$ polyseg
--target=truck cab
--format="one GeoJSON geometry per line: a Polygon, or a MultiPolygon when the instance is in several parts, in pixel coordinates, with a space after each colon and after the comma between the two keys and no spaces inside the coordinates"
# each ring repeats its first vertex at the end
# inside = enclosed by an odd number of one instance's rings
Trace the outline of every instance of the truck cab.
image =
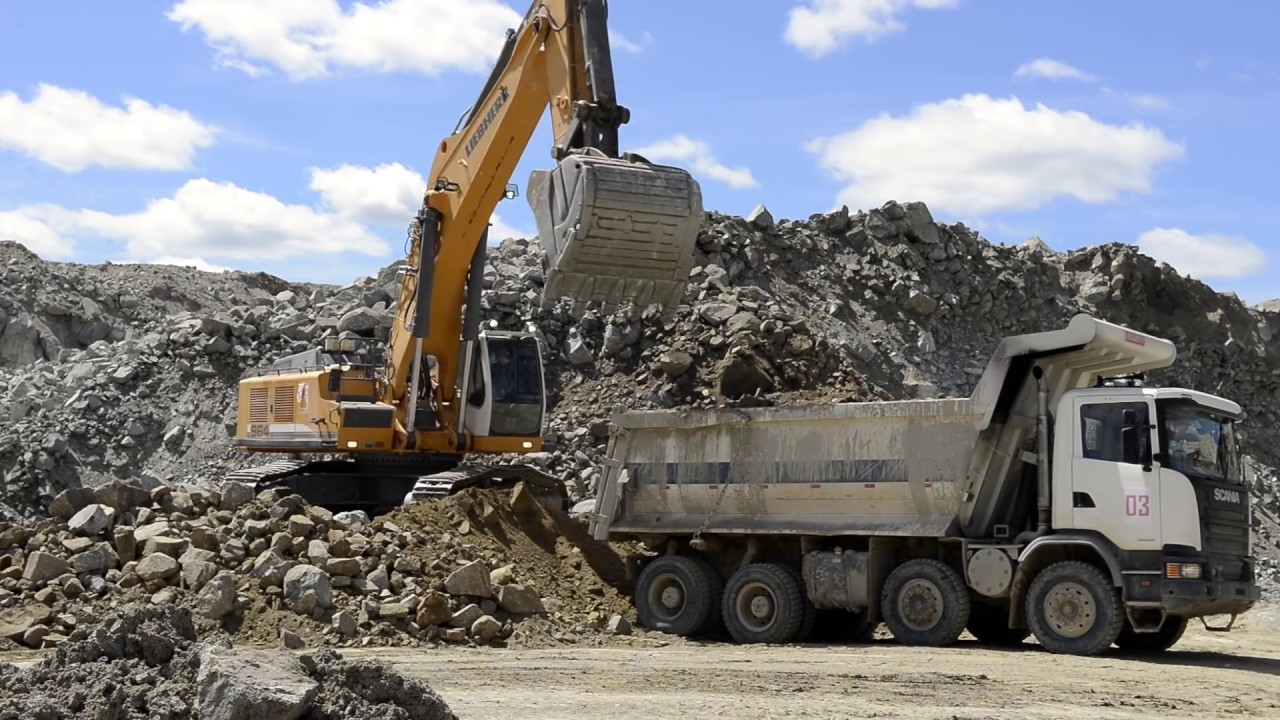
{"type": "Polygon", "coordinates": [[[1250,510],[1235,425],[1242,417],[1241,408],[1234,402],[1201,392],[1176,388],[1147,388],[1128,383],[1068,391],[1060,398],[1054,418],[1056,447],[1054,453],[1053,527],[1060,533],[1090,533],[1105,539],[1112,550],[1128,607],[1136,611],[1149,602],[1153,625],[1162,622],[1155,605],[1169,614],[1196,616],[1243,611],[1257,598],[1250,552],[1250,510]]]}

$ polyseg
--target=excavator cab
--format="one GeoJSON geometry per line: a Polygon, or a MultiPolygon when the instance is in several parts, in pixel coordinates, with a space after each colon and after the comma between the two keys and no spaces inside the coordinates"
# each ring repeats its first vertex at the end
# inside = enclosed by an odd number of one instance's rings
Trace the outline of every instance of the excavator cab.
{"type": "Polygon", "coordinates": [[[625,303],[661,305],[669,315],[681,302],[693,263],[695,245],[704,211],[700,185],[685,169],[655,164],[629,152],[615,159],[592,147],[570,151],[553,170],[534,170],[528,183],[527,198],[536,218],[537,230],[544,252],[544,299],[571,298],[577,305],[601,301],[607,310],[625,303]]]}
{"type": "Polygon", "coordinates": [[[544,431],[546,410],[542,352],[536,335],[517,332],[501,332],[489,330],[480,332],[477,340],[464,342],[464,361],[460,366],[465,407],[462,424],[472,436],[540,437],[544,431]]]}

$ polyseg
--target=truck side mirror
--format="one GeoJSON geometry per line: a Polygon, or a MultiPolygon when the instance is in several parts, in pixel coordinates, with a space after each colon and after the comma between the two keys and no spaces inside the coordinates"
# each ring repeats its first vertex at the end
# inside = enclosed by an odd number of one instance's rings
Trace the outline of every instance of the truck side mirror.
{"type": "Polygon", "coordinates": [[[1123,462],[1127,464],[1143,464],[1142,449],[1139,432],[1144,429],[1137,426],[1125,424],[1127,425],[1121,430],[1123,462]]]}

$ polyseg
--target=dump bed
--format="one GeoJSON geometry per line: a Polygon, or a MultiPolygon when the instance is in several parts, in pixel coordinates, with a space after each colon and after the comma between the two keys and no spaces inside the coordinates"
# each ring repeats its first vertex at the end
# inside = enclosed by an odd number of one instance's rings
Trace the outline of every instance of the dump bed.
{"type": "Polygon", "coordinates": [[[807,405],[769,408],[616,412],[591,523],[593,534],[602,540],[611,534],[764,533],[828,535],[990,536],[1012,502],[1018,482],[1026,482],[1035,461],[1036,385],[1030,368],[1040,366],[1052,399],[1073,388],[1088,386],[1099,377],[1164,367],[1175,357],[1172,343],[1080,314],[1064,329],[1006,338],[998,345],[971,398],[807,405]]]}
{"type": "Polygon", "coordinates": [[[617,414],[607,456],[618,461],[606,470],[605,488],[621,489],[620,494],[602,493],[600,510],[616,505],[613,532],[694,532],[704,525],[707,532],[841,534],[854,530],[884,534],[941,535],[953,530],[963,481],[981,417],[968,399],[950,399],[679,412],[667,411],[617,414]]]}

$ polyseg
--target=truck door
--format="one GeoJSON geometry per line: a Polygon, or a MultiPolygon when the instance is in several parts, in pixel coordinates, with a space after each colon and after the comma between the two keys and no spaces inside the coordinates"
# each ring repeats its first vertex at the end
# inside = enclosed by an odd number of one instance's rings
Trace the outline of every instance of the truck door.
{"type": "Polygon", "coordinates": [[[1076,420],[1075,445],[1072,464],[1072,498],[1075,529],[1098,531],[1124,550],[1159,550],[1162,546],[1159,471],[1152,459],[1153,451],[1152,420],[1155,408],[1146,400],[1109,401],[1104,398],[1080,398],[1074,403],[1076,420]]]}

